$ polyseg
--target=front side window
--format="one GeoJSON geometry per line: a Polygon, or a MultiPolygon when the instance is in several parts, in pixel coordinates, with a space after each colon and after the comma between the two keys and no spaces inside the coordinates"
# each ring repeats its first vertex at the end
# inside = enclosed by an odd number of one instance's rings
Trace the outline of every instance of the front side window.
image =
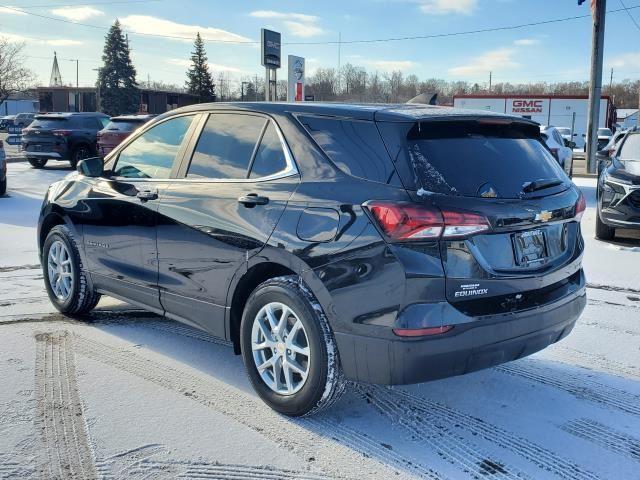
{"type": "Polygon", "coordinates": [[[187,178],[230,179],[247,179],[248,168],[255,148],[267,120],[262,117],[250,115],[223,113],[216,113],[210,115],[198,141],[187,174],[187,178]]]}
{"type": "Polygon", "coordinates": [[[287,166],[285,154],[279,137],[273,124],[270,122],[263,136],[252,165],[249,178],[258,178],[273,175],[286,169],[287,166]]]}
{"type": "Polygon", "coordinates": [[[114,176],[130,178],[157,178],[162,179],[169,178],[176,157],[186,134],[195,116],[189,115],[174,118],[158,124],[135,139],[121,151],[113,171],[114,176]]]}

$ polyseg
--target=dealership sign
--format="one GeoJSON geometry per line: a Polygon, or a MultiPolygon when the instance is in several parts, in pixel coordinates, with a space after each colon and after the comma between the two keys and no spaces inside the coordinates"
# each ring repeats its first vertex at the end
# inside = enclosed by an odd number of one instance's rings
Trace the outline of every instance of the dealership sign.
{"type": "Polygon", "coordinates": [[[305,77],[305,58],[293,55],[288,55],[288,82],[287,97],[288,101],[303,101],[305,97],[304,95],[305,77]]]}
{"type": "Polygon", "coordinates": [[[261,31],[261,63],[265,68],[272,69],[276,69],[281,67],[281,33],[269,30],[263,28],[261,31]]]}
{"type": "Polygon", "coordinates": [[[507,113],[523,116],[540,115],[547,115],[549,104],[549,99],[529,98],[521,98],[513,99],[507,99],[507,113]]]}

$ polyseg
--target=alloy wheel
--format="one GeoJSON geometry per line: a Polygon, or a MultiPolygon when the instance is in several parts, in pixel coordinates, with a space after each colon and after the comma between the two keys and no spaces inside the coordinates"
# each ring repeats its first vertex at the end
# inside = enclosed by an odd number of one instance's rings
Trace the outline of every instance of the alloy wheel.
{"type": "Polygon", "coordinates": [[[67,300],[71,293],[73,282],[73,273],[70,254],[65,244],[60,240],[56,240],[51,245],[49,249],[47,264],[48,270],[48,276],[49,284],[54,294],[59,300],[63,302],[67,300]]]}
{"type": "Polygon", "coordinates": [[[295,312],[285,304],[277,302],[271,302],[262,307],[254,319],[251,337],[252,354],[255,365],[261,378],[270,389],[281,395],[292,395],[298,392],[304,385],[308,377],[310,365],[310,353],[308,337],[303,324],[295,312]]]}

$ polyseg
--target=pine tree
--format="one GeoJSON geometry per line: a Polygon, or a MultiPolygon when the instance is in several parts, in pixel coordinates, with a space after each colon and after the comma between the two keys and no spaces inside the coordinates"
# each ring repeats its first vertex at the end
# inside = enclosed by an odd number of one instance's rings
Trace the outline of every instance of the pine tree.
{"type": "Polygon", "coordinates": [[[191,55],[192,64],[187,73],[186,87],[191,94],[198,96],[198,103],[215,101],[215,87],[211,73],[208,66],[208,59],[205,50],[203,41],[198,31],[194,45],[194,50],[191,55]]]}
{"type": "Polygon", "coordinates": [[[123,34],[119,21],[115,21],[105,38],[105,44],[102,57],[103,66],[99,71],[97,85],[100,97],[100,107],[103,112],[111,116],[138,112],[140,104],[140,96],[136,78],[136,71],[131,60],[128,41],[123,34]]]}

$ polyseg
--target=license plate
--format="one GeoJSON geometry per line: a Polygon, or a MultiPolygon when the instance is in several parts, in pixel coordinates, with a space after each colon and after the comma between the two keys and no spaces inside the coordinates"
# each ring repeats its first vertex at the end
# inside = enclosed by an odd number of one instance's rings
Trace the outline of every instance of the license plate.
{"type": "Polygon", "coordinates": [[[528,232],[517,233],[513,235],[513,240],[516,263],[521,266],[529,266],[544,263],[547,257],[545,236],[543,230],[533,230],[528,232]]]}

